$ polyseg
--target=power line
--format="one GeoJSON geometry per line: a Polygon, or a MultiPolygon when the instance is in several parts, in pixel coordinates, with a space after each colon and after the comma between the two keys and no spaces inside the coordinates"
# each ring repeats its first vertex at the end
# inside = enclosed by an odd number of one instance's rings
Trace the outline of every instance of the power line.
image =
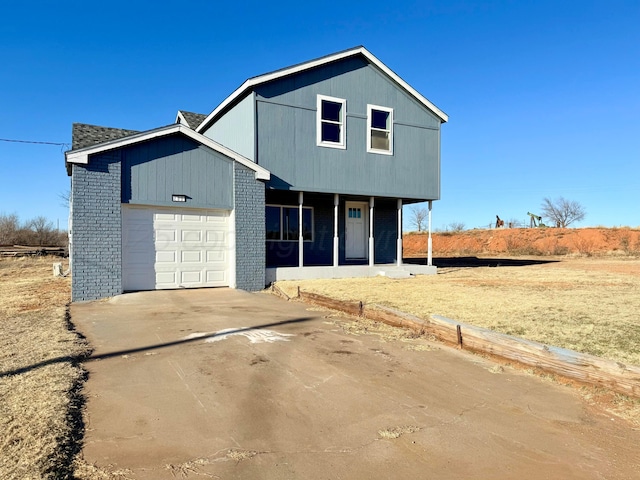
{"type": "Polygon", "coordinates": [[[61,146],[70,145],[67,143],[52,142],[40,141],[32,141],[24,140],[8,139],[0,138],[0,141],[17,143],[38,144],[54,145],[61,146]]]}

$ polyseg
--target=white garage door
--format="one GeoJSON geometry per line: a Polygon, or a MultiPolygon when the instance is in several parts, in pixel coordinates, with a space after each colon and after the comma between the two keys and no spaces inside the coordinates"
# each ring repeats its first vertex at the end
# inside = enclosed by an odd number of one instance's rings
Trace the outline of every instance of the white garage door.
{"type": "Polygon", "coordinates": [[[124,291],[204,287],[229,286],[229,211],[211,210],[123,206],[123,287],[124,291]]]}

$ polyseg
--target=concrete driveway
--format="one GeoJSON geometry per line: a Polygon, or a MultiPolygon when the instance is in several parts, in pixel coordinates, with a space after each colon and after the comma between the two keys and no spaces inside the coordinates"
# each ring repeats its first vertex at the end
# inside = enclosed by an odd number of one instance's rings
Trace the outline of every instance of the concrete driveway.
{"type": "Polygon", "coordinates": [[[106,470],[127,470],[130,479],[192,478],[319,478],[334,479],[405,478],[504,478],[621,479],[640,478],[640,432],[619,419],[588,409],[573,389],[510,370],[496,373],[495,365],[479,357],[419,339],[390,339],[369,328],[368,332],[352,328],[348,320],[265,294],[252,294],[227,288],[130,293],[107,300],[71,305],[72,321],[96,349],[87,362],[85,460],[106,470]]]}

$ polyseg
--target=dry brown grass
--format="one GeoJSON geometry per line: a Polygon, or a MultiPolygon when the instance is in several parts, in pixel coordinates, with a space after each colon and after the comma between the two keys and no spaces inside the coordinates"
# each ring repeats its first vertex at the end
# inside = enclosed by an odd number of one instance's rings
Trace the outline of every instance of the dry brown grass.
{"type": "Polygon", "coordinates": [[[68,329],[67,306],[70,296],[70,279],[52,277],[52,258],[32,258],[0,259],[0,383],[0,479],[70,478],[72,474],[72,463],[77,450],[78,421],[81,417],[79,398],[76,393],[83,376],[83,372],[74,360],[87,352],[88,347],[77,335],[68,329]]]}
{"type": "Polygon", "coordinates": [[[438,275],[399,280],[382,277],[354,279],[317,280],[278,282],[278,286],[291,296],[295,296],[297,285],[304,290],[346,300],[360,300],[366,303],[377,303],[425,318],[433,314],[439,314],[452,319],[541,342],[599,356],[628,364],[640,365],[640,260],[632,258],[563,258],[561,262],[518,267],[440,269],[438,275]]]}

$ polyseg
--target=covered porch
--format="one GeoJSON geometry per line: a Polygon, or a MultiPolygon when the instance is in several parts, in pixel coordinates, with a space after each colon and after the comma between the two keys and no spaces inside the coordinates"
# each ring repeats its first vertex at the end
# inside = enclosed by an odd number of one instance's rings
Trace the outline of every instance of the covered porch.
{"type": "Polygon", "coordinates": [[[280,280],[295,280],[319,278],[345,278],[377,276],[381,275],[396,278],[404,278],[418,274],[434,274],[438,271],[432,264],[431,237],[431,216],[432,202],[428,201],[428,215],[429,239],[426,265],[403,264],[402,232],[403,205],[414,200],[307,192],[272,191],[266,191],[266,284],[280,280]]]}

